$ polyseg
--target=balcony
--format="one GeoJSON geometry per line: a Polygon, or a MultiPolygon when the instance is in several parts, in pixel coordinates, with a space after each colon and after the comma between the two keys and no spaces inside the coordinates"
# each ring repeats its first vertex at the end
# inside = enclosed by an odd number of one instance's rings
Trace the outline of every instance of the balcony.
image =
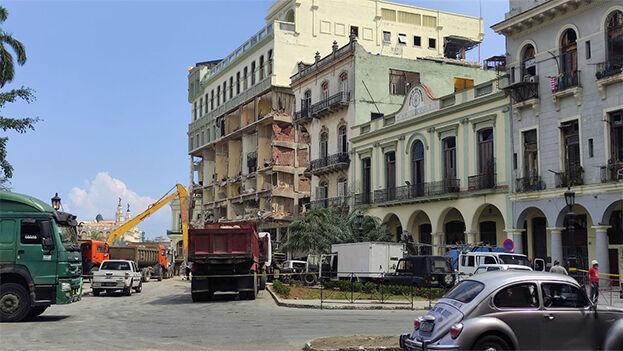
{"type": "Polygon", "coordinates": [[[546,187],[544,181],[543,183],[540,176],[532,176],[530,177],[516,178],[515,191],[518,192],[527,192],[545,190],[546,187]]]}
{"type": "Polygon", "coordinates": [[[317,175],[334,172],[343,168],[347,168],[350,162],[349,156],[347,152],[343,152],[328,156],[323,158],[317,159],[311,161],[309,167],[309,172],[313,175],[317,175]]]}
{"type": "Polygon", "coordinates": [[[539,77],[535,77],[532,81],[523,81],[511,84],[503,89],[509,93],[512,99],[513,104],[514,108],[518,109],[532,107],[538,116],[539,110],[538,81],[537,78],[539,77]]]}
{"type": "Polygon", "coordinates": [[[311,116],[316,118],[320,118],[329,114],[340,110],[348,106],[350,98],[350,93],[341,91],[341,92],[322,100],[315,104],[311,105],[311,116]]]}
{"type": "Polygon", "coordinates": [[[495,188],[496,182],[495,184],[496,177],[496,173],[484,173],[486,174],[481,174],[473,176],[468,176],[468,189],[471,191],[489,189],[495,188]]]}
{"type": "Polygon", "coordinates": [[[596,72],[597,86],[601,96],[602,100],[606,100],[606,87],[613,84],[623,82],[623,56],[619,56],[605,62],[597,64],[596,68],[596,72]]]}
{"type": "Polygon", "coordinates": [[[613,163],[609,163],[608,165],[600,167],[601,175],[601,183],[616,182],[623,182],[623,162],[615,162],[613,163]]]}
{"type": "Polygon", "coordinates": [[[555,188],[564,188],[568,187],[573,186],[583,185],[583,171],[582,167],[578,167],[576,170],[572,171],[559,172],[555,172],[555,188]]]}
{"type": "Polygon", "coordinates": [[[582,102],[582,90],[581,83],[580,79],[581,71],[577,70],[578,71],[564,72],[559,74],[555,81],[555,84],[552,91],[552,99],[558,112],[560,109],[560,100],[567,96],[573,96],[576,100],[577,105],[580,106],[582,102]]]}
{"type": "Polygon", "coordinates": [[[460,188],[460,179],[447,179],[441,181],[426,183],[422,183],[378,190],[374,191],[374,202],[375,204],[393,201],[401,201],[415,199],[430,196],[435,196],[452,193],[458,193],[460,188]]]}
{"type": "Polygon", "coordinates": [[[337,197],[328,198],[316,200],[310,202],[310,208],[313,210],[317,209],[330,208],[349,208],[349,196],[339,196],[337,197]]]}
{"type": "Polygon", "coordinates": [[[372,203],[372,192],[367,192],[363,193],[359,193],[355,195],[355,206],[366,205],[368,205],[372,203]]]}
{"type": "Polygon", "coordinates": [[[305,122],[311,119],[312,117],[311,113],[311,109],[308,103],[308,100],[302,98],[301,103],[301,109],[300,111],[296,111],[294,115],[294,121],[298,123],[303,122],[305,122]]]}

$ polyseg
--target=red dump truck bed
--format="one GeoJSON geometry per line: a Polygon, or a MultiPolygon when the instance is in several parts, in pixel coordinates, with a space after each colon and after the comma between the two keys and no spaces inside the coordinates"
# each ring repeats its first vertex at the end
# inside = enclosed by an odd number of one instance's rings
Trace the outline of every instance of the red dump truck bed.
{"type": "Polygon", "coordinates": [[[223,261],[232,261],[251,260],[255,263],[259,263],[259,238],[255,223],[248,223],[207,224],[204,229],[193,229],[189,230],[189,260],[193,262],[206,262],[214,260],[223,261]]]}

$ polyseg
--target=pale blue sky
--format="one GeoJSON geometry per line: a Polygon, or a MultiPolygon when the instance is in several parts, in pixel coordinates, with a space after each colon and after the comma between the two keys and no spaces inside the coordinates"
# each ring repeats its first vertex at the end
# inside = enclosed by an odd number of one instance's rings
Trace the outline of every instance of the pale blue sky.
{"type": "MultiPolygon", "coordinates": [[[[190,116],[190,106],[187,101],[187,67],[197,62],[224,57],[263,27],[267,9],[273,1],[195,1],[191,2],[137,1],[3,1],[10,15],[3,28],[25,44],[28,57],[27,65],[17,68],[15,81],[9,88],[23,85],[35,89],[37,99],[33,104],[13,103],[2,111],[4,116],[36,116],[43,119],[32,132],[22,135],[9,132],[8,159],[15,168],[12,186],[14,191],[35,196],[47,202],[58,191],[67,209],[86,221],[101,212],[105,218],[113,218],[118,196],[123,196],[136,214],[178,182],[188,184],[189,162],[186,131],[190,116]]],[[[482,15],[485,21],[485,39],[481,49],[481,58],[504,54],[504,38],[492,32],[488,27],[502,20],[508,9],[508,0],[482,0],[482,15]]],[[[479,0],[453,0],[421,1],[399,0],[400,3],[478,16],[479,0]]],[[[170,215],[168,207],[139,226],[150,237],[164,234],[170,226],[170,215]]],[[[475,48],[467,57],[473,62],[479,58],[475,48]]]]}

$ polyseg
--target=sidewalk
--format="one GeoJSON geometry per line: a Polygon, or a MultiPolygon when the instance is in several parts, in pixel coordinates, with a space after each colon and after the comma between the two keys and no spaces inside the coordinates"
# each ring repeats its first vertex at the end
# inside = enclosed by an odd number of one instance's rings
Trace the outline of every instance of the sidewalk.
{"type": "MultiPolygon", "coordinates": [[[[356,300],[353,304],[345,300],[323,300],[321,304],[320,299],[310,300],[284,299],[280,297],[272,290],[272,286],[267,285],[266,289],[271,295],[278,306],[294,308],[320,309],[361,310],[429,310],[429,301],[413,300],[413,309],[410,301],[389,301],[382,303],[377,300],[356,300]]],[[[430,305],[434,306],[437,301],[433,300],[430,305]]]]}

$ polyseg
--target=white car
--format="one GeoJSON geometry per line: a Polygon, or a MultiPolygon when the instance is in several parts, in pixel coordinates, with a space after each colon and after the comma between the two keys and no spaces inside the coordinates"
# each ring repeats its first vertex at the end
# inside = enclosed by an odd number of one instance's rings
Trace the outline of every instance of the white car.
{"type": "Polygon", "coordinates": [[[126,296],[130,296],[133,289],[139,294],[142,290],[142,275],[135,262],[127,260],[107,260],[101,263],[99,270],[94,272],[92,283],[92,291],[94,296],[98,296],[103,291],[110,293],[121,289],[126,296]]]}
{"type": "Polygon", "coordinates": [[[522,265],[506,264],[483,264],[478,267],[474,273],[474,275],[487,272],[504,270],[519,271],[533,271],[533,269],[527,266],[522,265]]]}

